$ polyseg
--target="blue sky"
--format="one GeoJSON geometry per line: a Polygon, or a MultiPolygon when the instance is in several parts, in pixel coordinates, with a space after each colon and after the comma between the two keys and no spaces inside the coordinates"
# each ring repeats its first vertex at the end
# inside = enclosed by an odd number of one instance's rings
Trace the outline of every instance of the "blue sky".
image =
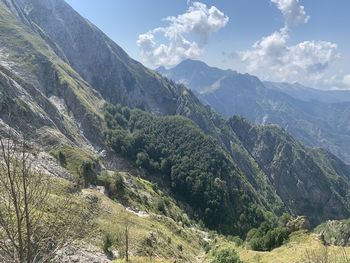
{"type": "Polygon", "coordinates": [[[162,65],[170,67],[187,58],[199,59],[211,65],[250,73],[267,80],[297,82],[320,88],[350,88],[350,34],[349,30],[350,20],[350,0],[230,0],[193,2],[185,0],[151,0],[147,1],[131,0],[66,0],[72,7],[99,27],[128,53],[132,57],[152,68],[162,65]],[[164,20],[171,15],[172,19],[164,20]],[[200,13],[201,19],[197,20],[200,13]]]}

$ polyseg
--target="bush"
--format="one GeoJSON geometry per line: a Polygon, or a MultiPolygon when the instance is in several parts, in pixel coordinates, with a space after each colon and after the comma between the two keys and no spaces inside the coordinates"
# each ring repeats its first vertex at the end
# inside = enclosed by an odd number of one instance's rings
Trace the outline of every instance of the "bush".
{"type": "Polygon", "coordinates": [[[209,252],[211,248],[209,242],[205,241],[204,241],[202,245],[203,249],[205,252],[206,253],[208,253],[209,252]]]}
{"type": "Polygon", "coordinates": [[[126,188],[123,176],[122,175],[118,173],[108,174],[107,172],[103,172],[98,178],[98,185],[104,186],[109,197],[112,198],[118,198],[125,197],[125,188],[126,188]]]}
{"type": "Polygon", "coordinates": [[[111,249],[114,243],[114,239],[110,233],[105,233],[103,236],[103,249],[104,253],[108,256],[111,256],[112,254],[112,253],[111,249]]]}
{"type": "Polygon", "coordinates": [[[238,246],[244,245],[243,244],[243,240],[238,236],[228,236],[227,239],[232,242],[233,242],[238,246]]]}
{"type": "Polygon", "coordinates": [[[258,229],[254,228],[248,232],[246,240],[251,249],[258,251],[270,251],[275,248],[281,246],[288,238],[290,233],[286,227],[278,227],[274,228],[270,226],[266,223],[263,223],[258,229]]]}
{"type": "Polygon", "coordinates": [[[58,155],[58,159],[60,164],[62,167],[66,167],[67,163],[65,154],[61,151],[59,151],[58,155]]]}
{"type": "Polygon", "coordinates": [[[350,222],[349,218],[344,220],[336,220],[328,221],[320,225],[315,229],[315,233],[319,234],[322,241],[325,245],[344,246],[350,246],[350,222]]]}
{"type": "Polygon", "coordinates": [[[143,168],[148,169],[150,166],[150,160],[148,154],[143,152],[141,152],[137,154],[136,159],[136,165],[143,168]]]}
{"type": "Polygon", "coordinates": [[[118,173],[117,172],[114,176],[115,182],[115,184],[114,182],[117,191],[118,193],[123,194],[125,191],[125,186],[124,179],[122,175],[118,173]]]}
{"type": "Polygon", "coordinates": [[[214,252],[213,257],[213,258],[211,261],[211,263],[240,263],[242,262],[234,249],[230,248],[223,248],[214,252]]]}
{"type": "Polygon", "coordinates": [[[162,213],[165,214],[166,212],[166,205],[163,199],[161,198],[160,197],[157,201],[157,210],[162,213]]]}
{"type": "Polygon", "coordinates": [[[82,178],[84,182],[84,187],[87,187],[92,184],[92,185],[96,185],[97,183],[97,177],[94,171],[94,164],[90,161],[84,161],[81,167],[80,172],[82,178]]]}

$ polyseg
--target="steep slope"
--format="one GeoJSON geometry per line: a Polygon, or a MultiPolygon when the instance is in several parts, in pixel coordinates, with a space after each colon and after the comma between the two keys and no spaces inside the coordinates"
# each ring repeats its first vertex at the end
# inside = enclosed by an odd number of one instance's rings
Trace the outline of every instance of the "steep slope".
{"type": "MultiPolygon", "coordinates": [[[[91,144],[112,159],[123,160],[130,159],[135,167],[142,164],[146,153],[152,159],[143,176],[159,182],[162,188],[170,188],[170,194],[178,199],[179,203],[190,206],[194,219],[205,221],[208,226],[226,233],[235,233],[244,236],[251,227],[287,210],[294,214],[305,213],[305,202],[309,202],[310,210],[309,216],[316,222],[333,217],[328,210],[318,214],[319,202],[312,203],[314,196],[307,195],[290,204],[285,196],[292,196],[298,181],[290,180],[291,187],[276,191],[278,185],[270,180],[270,171],[263,166],[258,155],[251,154],[251,147],[245,142],[252,139],[240,133],[240,129],[205,106],[184,85],[177,85],[129,58],[125,52],[94,26],[79,15],[62,0],[0,0],[1,83],[1,93],[5,94],[2,100],[1,117],[3,122],[28,135],[42,145],[62,153],[67,143],[79,153],[81,148],[91,153],[91,144]],[[119,102],[122,106],[111,105],[111,111],[104,107],[105,101],[114,103],[119,102]],[[160,117],[160,115],[183,115],[175,116],[160,117]],[[111,153],[110,147],[116,152],[111,153]]],[[[337,185],[330,183],[329,177],[322,174],[318,177],[321,182],[309,181],[328,194],[341,195],[334,209],[336,218],[348,217],[348,201],[337,185]]],[[[335,160],[322,155],[324,169],[334,170],[334,177],[346,178],[349,170],[332,167],[335,160]]],[[[69,169],[78,175],[83,161],[69,160],[69,169]]],[[[259,92],[261,83],[255,78],[251,80],[247,75],[241,78],[256,84],[259,92]]],[[[293,163],[295,156],[282,153],[286,163],[293,163]]],[[[309,172],[308,166],[304,164],[297,168],[303,175],[309,172]]],[[[288,183],[289,177],[280,168],[276,170],[288,183]]],[[[222,81],[239,74],[229,71],[222,81]]],[[[102,158],[97,168],[106,166],[107,160],[102,158]]],[[[291,147],[296,152],[301,146],[295,142],[291,147]]],[[[276,133],[276,138],[281,140],[287,135],[276,133]]],[[[265,147],[271,151],[276,151],[266,143],[265,147]]],[[[100,169],[94,169],[93,173],[98,174],[100,169]]],[[[309,152],[306,157],[313,158],[309,152]]],[[[348,185],[345,178],[344,188],[348,185]]],[[[217,71],[211,78],[216,78],[217,71]]],[[[307,178],[301,177],[307,183],[307,178]]]]}
{"type": "Polygon", "coordinates": [[[163,184],[170,188],[178,200],[184,200],[192,209],[191,213],[194,218],[199,218],[209,227],[225,233],[244,235],[252,226],[260,224],[266,217],[265,211],[272,211],[276,212],[281,204],[277,197],[272,195],[269,204],[262,192],[256,191],[247,180],[234,162],[215,139],[205,134],[192,122],[185,118],[177,116],[157,117],[148,113],[123,107],[109,105],[106,109],[106,118],[108,130],[107,134],[108,142],[114,151],[143,168],[151,175],[161,180],[163,184]]]}
{"type": "Polygon", "coordinates": [[[175,95],[176,91],[169,81],[159,76],[154,72],[146,68],[136,61],[130,58],[123,50],[96,27],[73,10],[68,4],[61,0],[17,0],[15,1],[7,0],[11,2],[19,14],[18,19],[27,24],[33,30],[42,35],[47,42],[60,58],[66,62],[79,73],[81,77],[112,103],[121,103],[128,106],[140,108],[149,111],[160,114],[174,114],[176,111],[176,104],[175,95]]]}
{"type": "Polygon", "coordinates": [[[330,155],[325,158],[323,150],[311,150],[303,146],[297,141],[287,134],[281,129],[275,126],[254,126],[238,116],[229,119],[228,123],[239,137],[246,148],[258,163],[261,168],[267,175],[279,195],[288,208],[295,213],[300,214],[307,215],[311,220],[315,224],[323,221],[327,218],[337,219],[342,218],[344,214],[350,215],[350,211],[348,191],[350,186],[349,175],[350,167],[344,164],[335,157],[330,155]],[[328,163],[324,162],[326,158],[328,163]]]}
{"type": "Polygon", "coordinates": [[[193,61],[186,61],[167,71],[161,71],[167,76],[177,82],[185,82],[191,89],[198,91],[200,100],[204,103],[209,105],[224,116],[229,117],[235,115],[240,115],[258,124],[274,123],[284,128],[294,136],[310,146],[321,147],[330,151],[346,162],[350,163],[350,135],[350,93],[345,91],[319,91],[296,84],[262,82],[256,77],[246,74],[239,74],[233,71],[221,70],[207,66],[203,62],[193,61]]]}
{"type": "Polygon", "coordinates": [[[235,229],[248,229],[252,226],[244,224],[259,221],[258,210],[254,211],[254,204],[264,211],[272,211],[277,214],[287,211],[294,215],[308,215],[313,226],[330,218],[335,219],[347,218],[350,214],[350,200],[348,194],[350,187],[350,167],[331,154],[320,150],[307,148],[277,126],[255,126],[238,117],[230,118],[221,128],[221,139],[230,143],[224,152],[218,141],[206,136],[194,125],[189,121],[180,117],[156,117],[140,111],[131,111],[125,107],[109,105],[106,109],[106,115],[109,143],[115,152],[143,167],[151,174],[162,179],[172,189],[173,193],[191,205],[195,213],[210,227],[226,232],[235,229]]]}
{"type": "Polygon", "coordinates": [[[93,128],[101,123],[101,108],[104,103],[103,99],[67,64],[60,59],[41,37],[33,32],[16,18],[13,7],[10,2],[2,0],[0,4],[0,42],[1,48],[0,52],[1,72],[2,79],[1,84],[2,101],[1,114],[2,120],[24,132],[29,138],[37,141],[44,145],[60,141],[53,137],[62,137],[72,143],[80,145],[88,145],[86,137],[93,143],[102,143],[96,132],[92,133],[93,128]]]}
{"type": "MultiPolygon", "coordinates": [[[[61,145],[71,144],[74,148],[79,147],[90,148],[90,143],[99,149],[106,148],[103,135],[104,127],[102,108],[104,101],[101,96],[112,101],[123,93],[118,89],[119,85],[112,87],[113,94],[103,94],[103,90],[92,86],[75,69],[79,70],[79,67],[68,59],[63,50],[48,34],[34,22],[38,16],[45,15],[48,25],[59,14],[72,12],[71,18],[77,25],[80,20],[83,28],[92,28],[91,24],[79,16],[62,1],[9,1],[1,0],[1,30],[2,58],[1,63],[6,74],[6,80],[2,81],[1,92],[7,96],[2,98],[3,103],[1,114],[2,121],[38,142],[42,146],[57,149],[62,155],[64,151],[61,145]],[[44,13],[40,13],[41,7],[49,9],[44,13]],[[22,105],[27,109],[28,113],[20,110],[22,105]],[[34,15],[36,9],[40,14],[34,15]],[[31,18],[28,12],[33,12],[31,18]],[[102,96],[97,92],[101,90],[102,96]]],[[[134,87],[144,89],[143,94],[128,93],[126,97],[131,101],[122,100],[123,104],[132,107],[138,107],[159,114],[181,114],[192,119],[206,132],[213,135],[219,140],[220,136],[212,118],[220,119],[216,115],[202,105],[196,97],[182,85],[175,85],[170,81],[145,68],[139,63],[123,58],[122,63],[135,63],[140,71],[136,73],[128,67],[127,73],[123,73],[120,77],[130,74],[146,81],[134,87]],[[149,76],[156,85],[157,93],[153,94],[146,82],[149,76]],[[171,99],[164,107],[161,96],[165,92],[171,99]],[[136,103],[141,100],[145,107],[136,103]]],[[[257,208],[271,211],[274,204],[262,197],[258,199],[259,191],[252,188],[239,171],[228,171],[236,176],[237,181],[252,199],[246,200],[239,205],[248,206],[261,200],[265,204],[258,204],[257,208]]],[[[74,30],[68,27],[64,29],[64,34],[79,35],[85,36],[86,32],[81,28],[73,26],[74,30]]],[[[72,174],[81,169],[82,161],[76,162],[68,160],[72,174]]],[[[96,39],[107,38],[97,29],[90,34],[96,39]]],[[[232,222],[228,222],[225,227],[231,226],[227,232],[240,231],[232,226],[232,222]]],[[[96,59],[102,64],[107,62],[95,52],[96,59]]],[[[58,26],[51,25],[56,30],[63,30],[60,24],[57,20],[58,26]]],[[[89,43],[87,39],[80,39],[80,44],[89,43]]],[[[81,53],[77,58],[82,58],[81,63],[85,63],[84,57],[81,53]]],[[[253,224],[258,224],[265,218],[261,217],[253,224]]],[[[248,229],[241,230],[240,234],[244,234],[248,229]]],[[[69,43],[74,47],[78,43],[69,43]]],[[[93,44],[90,51],[96,49],[93,44]]],[[[216,156],[213,161],[220,161],[216,156]]],[[[274,196],[274,200],[278,200],[278,196],[274,196]]],[[[209,187],[206,182],[203,187],[209,187]]],[[[253,210],[251,216],[256,216],[253,210]]],[[[120,67],[116,66],[115,71],[120,67]]]]}

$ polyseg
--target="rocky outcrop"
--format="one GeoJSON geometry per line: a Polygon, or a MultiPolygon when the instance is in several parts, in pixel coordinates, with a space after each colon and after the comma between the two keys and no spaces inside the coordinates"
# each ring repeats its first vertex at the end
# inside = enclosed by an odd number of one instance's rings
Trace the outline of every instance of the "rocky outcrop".
{"type": "Polygon", "coordinates": [[[111,260],[97,248],[90,245],[91,246],[84,246],[86,247],[78,246],[80,247],[69,246],[64,248],[57,252],[57,255],[53,261],[55,263],[107,263],[111,262],[111,260]]]}

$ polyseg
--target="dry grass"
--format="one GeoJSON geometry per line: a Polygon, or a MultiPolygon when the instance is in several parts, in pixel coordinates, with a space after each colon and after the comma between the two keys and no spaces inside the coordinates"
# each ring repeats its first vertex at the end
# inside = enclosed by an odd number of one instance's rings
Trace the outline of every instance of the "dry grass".
{"type": "MultiPolygon", "coordinates": [[[[243,247],[238,247],[226,242],[221,242],[216,246],[230,246],[237,251],[242,261],[246,263],[298,263],[350,263],[350,247],[341,247],[333,246],[325,247],[319,239],[318,235],[302,232],[296,232],[290,237],[290,241],[286,244],[269,252],[261,252],[249,250],[243,247]]],[[[210,262],[210,257],[209,255],[205,262],[210,262]]]]}
{"type": "MultiPolygon", "coordinates": [[[[116,251],[123,255],[125,247],[123,243],[124,237],[124,226],[126,221],[130,223],[129,238],[130,254],[133,261],[129,262],[167,262],[166,258],[173,260],[168,262],[193,262],[198,254],[202,253],[201,240],[201,236],[196,232],[191,229],[185,227],[171,219],[166,217],[153,214],[146,216],[139,216],[136,214],[128,211],[121,205],[111,200],[102,194],[93,190],[84,190],[84,194],[93,196],[98,199],[98,207],[96,223],[99,233],[95,241],[95,245],[102,248],[102,236],[106,233],[114,237],[115,241],[111,250],[116,251]],[[156,238],[156,243],[152,249],[148,249],[146,241],[151,232],[156,238]],[[152,257],[154,261],[150,261],[146,251],[152,251],[152,257]]],[[[115,261],[119,263],[124,261],[115,261]]]]}

